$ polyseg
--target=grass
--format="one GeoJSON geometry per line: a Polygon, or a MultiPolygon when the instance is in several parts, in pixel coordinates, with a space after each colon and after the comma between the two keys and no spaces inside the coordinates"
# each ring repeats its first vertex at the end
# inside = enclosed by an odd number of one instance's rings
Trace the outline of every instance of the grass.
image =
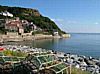
{"type": "Polygon", "coordinates": [[[81,70],[76,68],[72,68],[72,73],[70,74],[92,74],[90,72],[84,71],[81,70]]]}
{"type": "Polygon", "coordinates": [[[4,50],[3,53],[5,56],[13,56],[22,57],[26,57],[27,55],[27,54],[21,51],[14,51],[8,50],[4,50]]]}

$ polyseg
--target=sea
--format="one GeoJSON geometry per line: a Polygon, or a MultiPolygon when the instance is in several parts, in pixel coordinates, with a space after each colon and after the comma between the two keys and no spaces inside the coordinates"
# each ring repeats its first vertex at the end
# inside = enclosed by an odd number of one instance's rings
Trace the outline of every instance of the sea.
{"type": "Polygon", "coordinates": [[[98,33],[70,33],[71,35],[71,37],[69,38],[53,39],[49,39],[37,40],[32,41],[18,42],[7,42],[7,44],[18,45],[27,45],[33,47],[48,49],[49,49],[62,52],[69,53],[77,55],[83,55],[88,57],[90,56],[96,58],[100,58],[100,34],[98,33]]]}

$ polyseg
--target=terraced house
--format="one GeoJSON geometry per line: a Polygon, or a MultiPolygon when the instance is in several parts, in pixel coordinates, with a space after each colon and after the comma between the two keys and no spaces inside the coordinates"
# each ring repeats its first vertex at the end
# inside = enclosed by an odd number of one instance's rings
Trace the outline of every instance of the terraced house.
{"type": "Polygon", "coordinates": [[[19,18],[14,19],[16,20],[8,19],[6,20],[5,29],[6,29],[12,32],[18,32],[20,27],[22,27],[22,23],[19,19],[19,18]]]}

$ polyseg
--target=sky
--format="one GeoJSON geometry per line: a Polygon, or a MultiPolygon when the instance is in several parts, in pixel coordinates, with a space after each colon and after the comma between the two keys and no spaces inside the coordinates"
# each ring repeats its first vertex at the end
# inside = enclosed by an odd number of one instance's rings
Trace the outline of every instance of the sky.
{"type": "Polygon", "coordinates": [[[38,9],[41,14],[48,17],[54,21],[55,21],[56,24],[63,30],[67,32],[80,33],[100,33],[100,0],[0,0],[0,5],[7,6],[12,6],[29,8],[38,9]]]}

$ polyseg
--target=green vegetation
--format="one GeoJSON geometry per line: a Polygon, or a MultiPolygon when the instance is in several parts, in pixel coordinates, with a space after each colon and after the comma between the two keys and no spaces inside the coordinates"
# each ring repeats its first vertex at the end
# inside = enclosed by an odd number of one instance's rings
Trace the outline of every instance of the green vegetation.
{"type": "MultiPolygon", "coordinates": [[[[3,20],[1,20],[0,23],[0,33],[3,34],[6,32],[4,25],[5,21],[3,20]]],[[[0,17],[1,17],[1,16],[0,15],[0,17]]]]}
{"type": "MultiPolygon", "coordinates": [[[[5,11],[7,11],[13,14],[15,18],[16,17],[19,17],[20,19],[24,19],[34,23],[35,24],[42,29],[47,31],[48,32],[52,34],[54,29],[58,30],[59,34],[66,33],[62,31],[61,31],[59,27],[54,23],[56,22],[54,22],[47,17],[42,16],[39,12],[38,10],[34,9],[27,8],[15,7],[1,6],[0,7],[0,12],[5,11]]],[[[8,17],[2,17],[4,16],[0,17],[1,18],[10,18],[8,17]]],[[[26,30],[27,30],[27,29],[26,28],[26,30]]]]}
{"type": "Polygon", "coordinates": [[[70,74],[92,74],[90,72],[84,71],[81,70],[73,67],[72,69],[72,73],[70,74]]]}
{"type": "Polygon", "coordinates": [[[27,56],[27,54],[21,51],[14,51],[8,50],[4,50],[3,52],[5,56],[12,56],[23,57],[27,56]]]}

